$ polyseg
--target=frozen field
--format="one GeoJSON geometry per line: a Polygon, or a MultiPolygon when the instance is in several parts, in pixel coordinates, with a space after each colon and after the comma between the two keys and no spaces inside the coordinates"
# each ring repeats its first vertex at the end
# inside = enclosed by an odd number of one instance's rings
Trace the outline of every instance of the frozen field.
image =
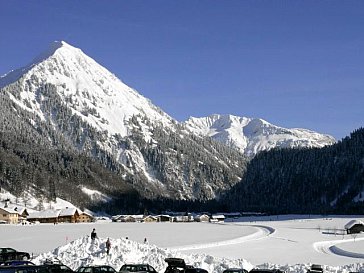
{"type": "Polygon", "coordinates": [[[236,219],[232,222],[219,224],[205,223],[106,223],[78,224],[61,224],[57,225],[47,224],[28,226],[20,226],[0,225],[1,246],[7,246],[39,255],[35,262],[39,262],[43,259],[58,256],[65,263],[75,268],[84,263],[102,264],[106,263],[112,265],[117,269],[125,262],[148,262],[155,266],[159,271],[163,271],[165,267],[164,258],[170,256],[177,256],[185,258],[188,262],[218,273],[228,267],[242,266],[249,269],[254,266],[267,267],[278,267],[293,272],[305,272],[308,266],[312,263],[327,265],[327,270],[334,272],[344,272],[364,270],[364,235],[352,236],[343,234],[343,227],[351,219],[364,219],[360,217],[339,217],[317,218],[298,216],[247,218],[236,219]],[[104,243],[108,236],[112,240],[112,246],[111,255],[106,256],[104,243]],[[96,228],[99,239],[93,245],[88,237],[92,228],[96,228]],[[143,243],[144,238],[148,238],[148,244],[143,243]]]}

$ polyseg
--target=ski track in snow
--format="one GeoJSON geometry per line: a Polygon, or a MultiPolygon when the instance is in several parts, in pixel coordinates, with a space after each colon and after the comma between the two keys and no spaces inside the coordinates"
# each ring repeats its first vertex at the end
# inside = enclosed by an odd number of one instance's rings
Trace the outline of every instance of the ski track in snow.
{"type": "Polygon", "coordinates": [[[214,242],[203,244],[195,244],[183,246],[173,247],[168,248],[177,251],[184,251],[189,250],[202,249],[220,246],[224,246],[228,245],[239,244],[246,242],[255,240],[259,240],[268,236],[269,236],[275,232],[275,229],[271,227],[267,226],[258,225],[254,225],[251,227],[256,227],[257,231],[252,234],[232,239],[222,241],[214,242]]]}
{"type": "Polygon", "coordinates": [[[364,238],[357,238],[356,240],[354,239],[346,239],[329,241],[325,241],[315,242],[313,245],[313,247],[317,252],[330,255],[336,255],[348,257],[353,258],[364,258],[364,254],[347,251],[340,248],[337,245],[344,243],[364,240],[364,238]]]}

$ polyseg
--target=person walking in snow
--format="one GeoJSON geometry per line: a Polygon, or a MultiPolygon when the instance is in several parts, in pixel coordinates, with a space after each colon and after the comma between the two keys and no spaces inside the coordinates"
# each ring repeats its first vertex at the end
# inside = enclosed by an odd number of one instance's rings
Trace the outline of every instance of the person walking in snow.
{"type": "Polygon", "coordinates": [[[91,233],[91,239],[93,242],[96,237],[97,239],[97,235],[95,229],[95,228],[94,228],[91,233]]]}
{"type": "Polygon", "coordinates": [[[146,244],[148,242],[147,239],[148,238],[144,238],[144,244],[146,244]]]}
{"type": "Polygon", "coordinates": [[[111,245],[111,241],[110,243],[109,237],[106,242],[106,252],[108,256],[110,251],[111,245]]]}

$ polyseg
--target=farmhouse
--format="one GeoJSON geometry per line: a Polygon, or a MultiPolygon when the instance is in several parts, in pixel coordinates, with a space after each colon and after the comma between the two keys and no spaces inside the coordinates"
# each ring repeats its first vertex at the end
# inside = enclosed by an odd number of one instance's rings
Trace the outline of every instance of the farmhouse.
{"type": "Polygon", "coordinates": [[[224,222],[225,220],[225,216],[221,214],[222,215],[218,214],[220,215],[212,215],[210,221],[211,222],[224,222]]]}
{"type": "Polygon", "coordinates": [[[344,227],[347,232],[347,234],[353,234],[357,233],[364,232],[364,223],[362,221],[356,220],[351,220],[344,227]]]}
{"type": "Polygon", "coordinates": [[[205,214],[201,214],[201,215],[194,216],[196,217],[194,218],[196,222],[209,222],[210,218],[209,215],[205,214]]]}
{"type": "Polygon", "coordinates": [[[17,224],[19,220],[18,221],[19,214],[17,211],[11,208],[5,207],[1,207],[0,210],[0,221],[4,221],[9,224],[17,224]]]}
{"type": "Polygon", "coordinates": [[[16,204],[9,204],[8,207],[9,209],[13,209],[13,210],[18,212],[19,216],[19,220],[22,219],[26,219],[29,214],[27,209],[25,208],[27,207],[19,206],[16,204]]]}
{"type": "Polygon", "coordinates": [[[152,222],[157,222],[158,220],[158,218],[154,216],[149,215],[143,218],[143,222],[149,223],[152,222]]]}
{"type": "Polygon", "coordinates": [[[30,221],[34,222],[37,221],[41,223],[54,223],[58,222],[58,218],[61,210],[57,210],[49,209],[50,210],[39,211],[35,211],[30,213],[27,219],[30,221]]]}
{"type": "Polygon", "coordinates": [[[135,216],[131,215],[125,215],[120,218],[121,222],[136,222],[137,220],[137,218],[135,216]]]}
{"type": "Polygon", "coordinates": [[[157,218],[158,218],[158,222],[169,222],[171,221],[171,217],[168,215],[158,215],[157,218]]]}
{"type": "Polygon", "coordinates": [[[79,215],[78,219],[77,217],[77,222],[93,222],[94,220],[94,218],[92,214],[87,212],[78,211],[79,215]]]}
{"type": "Polygon", "coordinates": [[[79,214],[77,209],[75,208],[68,208],[67,206],[67,208],[60,210],[60,212],[58,218],[58,222],[73,223],[78,222],[79,214]]]}

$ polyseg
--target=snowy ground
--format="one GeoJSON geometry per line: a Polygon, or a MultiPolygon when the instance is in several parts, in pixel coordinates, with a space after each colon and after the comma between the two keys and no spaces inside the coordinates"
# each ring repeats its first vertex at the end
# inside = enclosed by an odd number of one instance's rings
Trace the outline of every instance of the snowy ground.
{"type": "Polygon", "coordinates": [[[39,257],[34,260],[40,264],[45,258],[58,257],[66,264],[75,269],[82,264],[110,264],[118,270],[125,262],[147,262],[153,265],[158,271],[163,272],[166,266],[164,257],[182,257],[189,263],[217,273],[228,267],[243,267],[250,269],[255,266],[262,267],[278,267],[290,272],[305,272],[309,265],[313,263],[326,265],[326,271],[335,272],[364,271],[364,233],[355,237],[344,235],[342,229],[347,222],[352,219],[364,220],[362,217],[334,217],[326,218],[303,216],[280,216],[278,217],[243,218],[222,224],[196,223],[119,223],[63,224],[56,225],[46,224],[30,226],[20,226],[0,225],[1,246],[7,246],[33,253],[39,257]],[[105,253],[105,242],[108,236],[112,241],[112,249],[109,257],[105,253]],[[88,236],[95,227],[99,238],[93,244],[88,236]],[[148,244],[142,243],[146,236],[148,244]]]}

